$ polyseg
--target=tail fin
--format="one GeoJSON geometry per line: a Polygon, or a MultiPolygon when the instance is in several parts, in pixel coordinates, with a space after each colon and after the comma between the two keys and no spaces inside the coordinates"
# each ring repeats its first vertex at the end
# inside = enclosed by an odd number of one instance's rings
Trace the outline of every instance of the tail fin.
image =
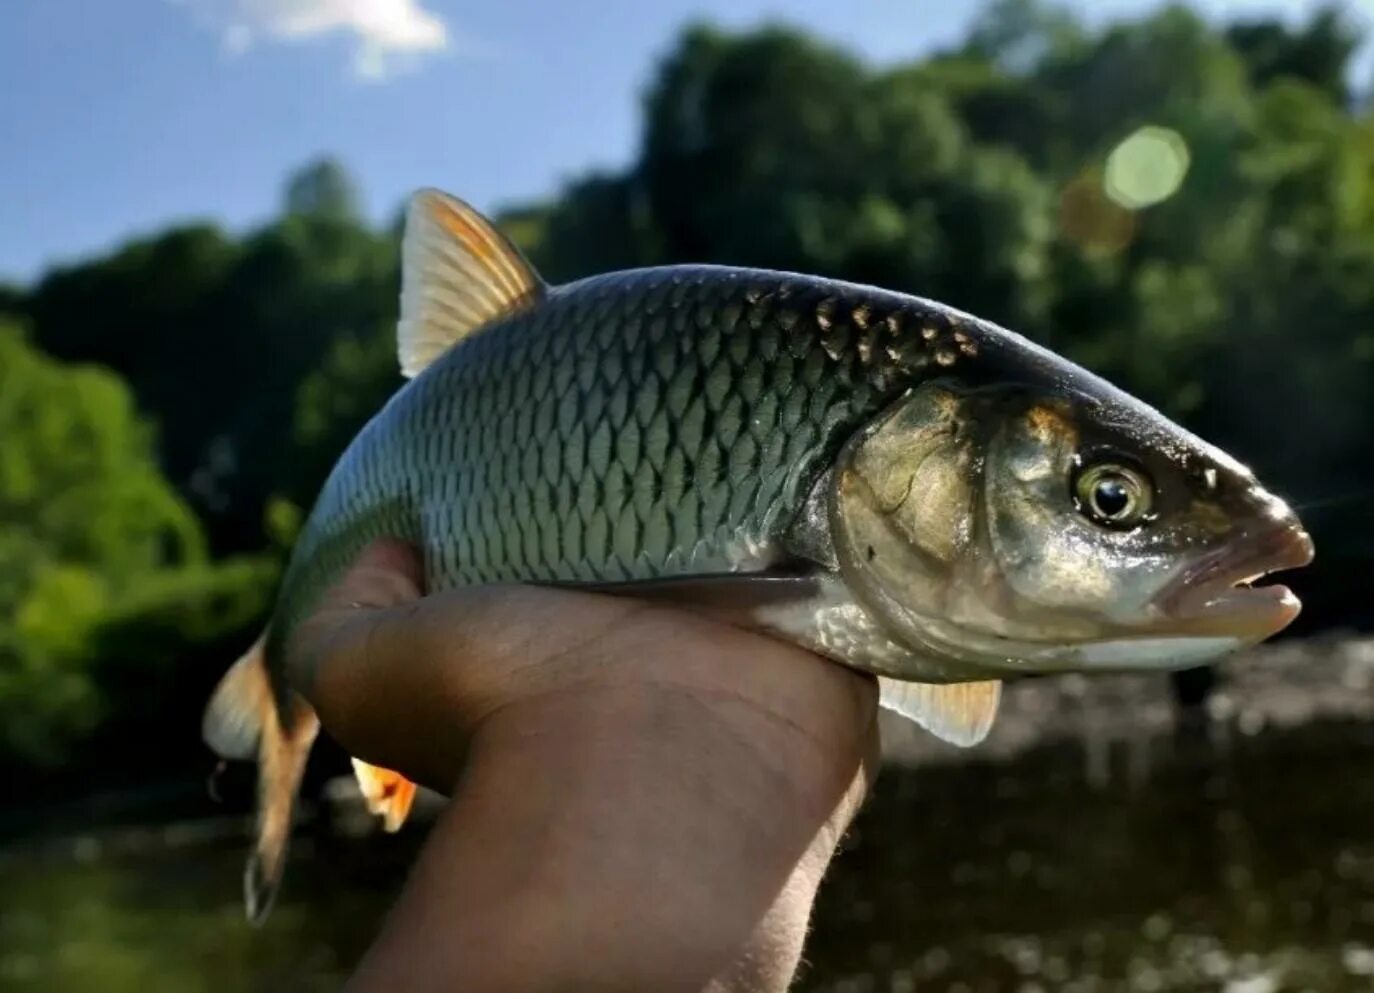
{"type": "Polygon", "coordinates": [[[250,759],[256,751],[259,767],[257,831],[254,849],[246,866],[244,882],[247,918],[257,925],[267,917],[280,884],[291,827],[294,803],[309,752],[320,726],[311,707],[293,694],[289,728],[285,726],[274,696],[265,664],[265,634],[231,667],[214,692],[202,722],[205,742],[224,758],[250,759]]]}
{"type": "Polygon", "coordinates": [[[407,818],[416,794],[416,784],[398,773],[353,758],[352,763],[359,786],[370,813],[382,817],[385,829],[389,834],[398,831],[407,818]]]}

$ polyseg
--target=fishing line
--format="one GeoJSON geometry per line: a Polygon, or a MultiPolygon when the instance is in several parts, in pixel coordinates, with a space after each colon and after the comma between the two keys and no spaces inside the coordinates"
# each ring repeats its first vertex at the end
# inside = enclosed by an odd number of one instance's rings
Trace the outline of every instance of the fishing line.
{"type": "Polygon", "coordinates": [[[227,768],[227,761],[221,759],[207,778],[206,785],[207,792],[213,802],[217,804],[223,804],[223,798],[219,789],[219,785],[227,768]]]}

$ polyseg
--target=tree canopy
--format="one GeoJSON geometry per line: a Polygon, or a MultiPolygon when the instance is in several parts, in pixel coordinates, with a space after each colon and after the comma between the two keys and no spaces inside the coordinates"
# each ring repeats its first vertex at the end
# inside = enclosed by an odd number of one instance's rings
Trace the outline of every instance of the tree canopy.
{"type": "MultiPolygon", "coordinates": [[[[1374,561],[1369,514],[1374,500],[1374,202],[1374,121],[1349,77],[1358,31],[1334,4],[1297,26],[1271,18],[1218,26],[1179,6],[1096,30],[1038,0],[991,2],[964,41],[923,57],[879,66],[793,28],[773,27],[740,33],[703,25],[686,28],[653,74],[643,98],[643,141],[626,167],[579,177],[548,201],[511,206],[500,221],[551,281],[637,265],[702,261],[805,270],[933,297],[1004,324],[1088,364],[1235,453],[1304,507],[1322,553],[1307,582],[1311,623],[1368,623],[1349,581],[1374,561]]],[[[243,237],[194,223],[139,239],[106,256],[51,272],[30,288],[0,288],[0,312],[29,323],[30,340],[7,326],[0,344],[0,556],[0,676],[1,748],[41,757],[100,721],[98,660],[152,639],[163,660],[238,630],[267,599],[271,567],[339,451],[399,384],[393,340],[399,272],[396,228],[374,229],[359,215],[356,186],[337,162],[321,160],[286,180],[280,217],[243,237]],[[180,605],[215,601],[220,620],[190,623],[180,605]]],[[[463,195],[452,176],[430,179],[463,195]]]]}
{"type": "MultiPolygon", "coordinates": [[[[245,619],[222,599],[209,603],[206,594],[248,595],[247,611],[260,608],[263,569],[210,565],[201,523],[162,476],[153,455],[152,432],[136,411],[131,393],[115,374],[95,367],[62,365],[36,352],[13,325],[0,324],[0,487],[0,760],[16,757],[41,763],[63,758],[66,744],[90,730],[104,715],[98,667],[111,661],[104,638],[114,629],[145,614],[182,611],[180,617],[164,617],[182,635],[214,634],[245,619]]],[[[139,661],[154,666],[170,659],[148,658],[139,661]]]]}

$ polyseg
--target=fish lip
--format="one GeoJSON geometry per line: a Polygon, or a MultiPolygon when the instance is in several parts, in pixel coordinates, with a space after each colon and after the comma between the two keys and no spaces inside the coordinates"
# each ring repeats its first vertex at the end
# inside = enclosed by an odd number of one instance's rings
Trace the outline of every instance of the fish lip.
{"type": "Polygon", "coordinates": [[[1198,559],[1169,586],[1157,603],[1169,629],[1183,633],[1229,635],[1250,642],[1262,641],[1287,627],[1300,614],[1301,602],[1285,585],[1249,586],[1251,582],[1277,572],[1304,567],[1314,560],[1314,545],[1308,533],[1297,523],[1286,522],[1248,535],[1198,559]]]}

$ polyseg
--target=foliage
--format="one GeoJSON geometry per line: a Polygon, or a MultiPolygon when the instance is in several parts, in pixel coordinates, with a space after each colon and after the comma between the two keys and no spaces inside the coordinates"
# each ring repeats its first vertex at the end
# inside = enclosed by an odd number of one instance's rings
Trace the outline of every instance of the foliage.
{"type": "Polygon", "coordinates": [[[394,336],[380,333],[364,338],[341,338],[334,343],[317,368],[304,378],[296,394],[292,440],[299,455],[289,475],[281,480],[283,491],[298,504],[308,505],[337,456],[380,407],[385,398],[401,384],[394,336]]]}
{"type": "Polygon", "coordinates": [[[326,158],[302,169],[289,179],[284,194],[283,213],[332,218],[339,220],[353,220],[359,216],[358,195],[351,179],[342,165],[335,160],[326,158]]]}
{"type": "MultiPolygon", "coordinates": [[[[625,267],[696,260],[797,269],[928,295],[998,321],[1087,363],[1244,458],[1309,510],[1322,558],[1308,581],[1324,584],[1325,622],[1369,621],[1369,606],[1353,599],[1374,555],[1369,529],[1374,472],[1367,450],[1374,423],[1374,126],[1347,83],[1358,34],[1335,5],[1295,27],[1273,19],[1214,26],[1180,5],[1096,31],[1042,0],[990,2],[964,42],[922,59],[877,67],[799,31],[777,27],[736,34],[700,25],[684,31],[646,88],[642,145],[626,168],[581,177],[552,200],[508,210],[502,225],[552,281],[625,267]],[[1123,202],[1106,179],[1112,150],[1144,126],[1177,136],[1179,187],[1152,207],[1123,202]]],[[[28,292],[0,291],[0,310],[31,321],[34,344],[59,360],[101,363],[110,372],[53,364],[7,331],[0,361],[0,635],[6,666],[1,741],[37,757],[101,719],[93,657],[128,678],[141,646],[167,660],[180,644],[203,647],[260,609],[273,567],[339,451],[398,386],[393,336],[398,284],[397,228],[372,229],[359,217],[357,190],[339,165],[325,159],[287,180],[281,217],[241,238],[198,223],[137,240],[107,257],[52,272],[28,292]],[[268,558],[214,567],[219,555],[263,552],[268,558]]]]}
{"type": "Polygon", "coordinates": [[[252,550],[262,543],[261,520],[268,497],[293,462],[289,429],[300,384],[339,338],[383,333],[394,321],[398,263],[393,238],[371,232],[348,213],[336,213],[329,188],[346,182],[322,167],[312,167],[288,182],[291,214],[238,242],[209,226],[193,226],[132,243],[110,258],[49,274],[35,287],[30,304],[36,344],[60,359],[101,362],[127,379],[159,430],[159,454],[167,475],[206,520],[216,551],[252,550]]]}
{"type": "Polygon", "coordinates": [[[0,282],[0,316],[7,315],[13,319],[22,315],[25,304],[25,293],[17,287],[0,282]]]}
{"type": "MultiPolygon", "coordinates": [[[[62,757],[68,744],[90,730],[103,716],[97,665],[110,661],[103,644],[111,629],[155,612],[175,619],[170,627],[189,639],[222,633],[224,621],[242,624],[245,618],[206,608],[207,598],[263,589],[263,576],[247,563],[216,567],[209,563],[201,526],[189,508],[160,475],[153,459],[150,430],[137,414],[129,390],[111,373],[92,367],[65,367],[36,353],[14,326],[0,326],[0,499],[0,758],[50,763],[62,757]]],[[[179,646],[147,663],[167,664],[179,646]]],[[[250,611],[261,608],[261,595],[251,596],[250,611]]]]}
{"type": "Polygon", "coordinates": [[[1360,40],[1359,33],[1348,21],[1340,6],[1331,2],[1321,9],[1302,30],[1295,32],[1272,20],[1238,23],[1226,32],[1228,40],[1245,61],[1252,83],[1260,87],[1284,78],[1303,80],[1321,89],[1326,96],[1341,104],[1349,99],[1346,70],[1360,40]]]}

